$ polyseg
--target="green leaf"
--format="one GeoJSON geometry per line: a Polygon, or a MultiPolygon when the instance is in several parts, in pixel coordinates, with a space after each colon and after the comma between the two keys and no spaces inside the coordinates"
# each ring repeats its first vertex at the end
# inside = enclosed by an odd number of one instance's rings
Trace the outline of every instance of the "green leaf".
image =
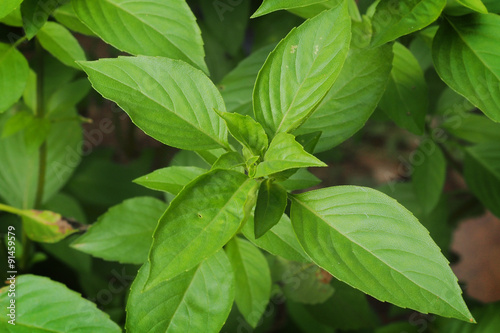
{"type": "Polygon", "coordinates": [[[446,5],[447,0],[401,0],[397,1],[387,0],[381,0],[378,4],[372,20],[374,29],[374,34],[372,40],[372,47],[379,46],[403,36],[419,30],[429,25],[437,19],[446,5]]]}
{"type": "Polygon", "coordinates": [[[442,194],[446,176],[446,160],[440,148],[435,143],[430,140],[424,140],[420,145],[414,155],[415,159],[414,168],[412,179],[416,196],[425,214],[428,214],[435,208],[439,201],[442,194]]]}
{"type": "Polygon", "coordinates": [[[448,18],[442,23],[434,39],[433,46],[433,59],[436,70],[443,81],[454,90],[465,97],[494,121],[500,122],[500,75],[499,57],[500,49],[500,36],[498,32],[500,28],[500,16],[493,14],[476,14],[465,17],[448,18]]]}
{"type": "Polygon", "coordinates": [[[129,199],[118,205],[111,207],[105,214],[101,215],[96,223],[92,224],[85,234],[74,241],[71,246],[85,253],[110,261],[118,261],[122,263],[141,264],[147,260],[148,254],[152,241],[152,236],[159,219],[167,207],[165,203],[157,199],[149,197],[137,197],[129,199]]]}
{"type": "Polygon", "coordinates": [[[174,277],[184,271],[192,268],[224,246],[236,233],[247,214],[245,205],[251,195],[256,189],[256,182],[250,179],[243,174],[235,171],[217,169],[200,176],[186,186],[176,197],[160,220],[153,237],[153,243],[149,255],[149,259],[151,263],[150,272],[145,288],[150,288],[164,280],[174,277]]]}
{"type": "Polygon", "coordinates": [[[321,179],[320,179],[305,169],[300,169],[289,178],[284,181],[279,182],[279,184],[289,191],[299,190],[309,188],[317,185],[321,183],[321,179]]]}
{"type": "Polygon", "coordinates": [[[257,156],[261,155],[268,146],[268,138],[262,126],[248,115],[243,116],[237,113],[231,113],[225,112],[223,113],[219,113],[220,117],[224,119],[229,131],[234,138],[253,153],[253,155],[257,156]]]}
{"type": "Polygon", "coordinates": [[[54,18],[61,24],[73,31],[82,34],[89,36],[96,36],[85,24],[80,21],[75,12],[73,6],[73,1],[70,1],[61,6],[56,9],[53,13],[54,18]]]}
{"type": "Polygon", "coordinates": [[[73,228],[73,226],[59,214],[50,211],[28,210],[23,210],[20,214],[22,218],[23,225],[23,229],[27,236],[34,241],[48,243],[55,243],[72,234],[79,231],[79,230],[73,228]]]}
{"type": "Polygon", "coordinates": [[[199,4],[203,13],[203,19],[208,29],[216,39],[220,42],[230,55],[236,56],[241,49],[243,44],[247,27],[251,1],[247,0],[243,1],[234,2],[230,0],[220,0],[216,2],[208,1],[200,1],[199,4]]]}
{"type": "Polygon", "coordinates": [[[500,124],[494,122],[485,116],[469,113],[465,118],[461,119],[458,117],[451,116],[442,123],[442,127],[455,136],[461,139],[474,143],[491,142],[495,141],[500,142],[500,124]],[[460,122],[454,121],[460,119],[460,122]]]}
{"type": "Polygon", "coordinates": [[[408,307],[423,313],[434,313],[442,316],[456,318],[467,321],[474,321],[461,296],[461,291],[447,261],[426,230],[412,214],[390,197],[373,189],[353,186],[336,186],[292,196],[291,218],[293,226],[298,238],[306,253],[321,267],[325,269],[338,279],[382,301],[387,301],[401,307],[408,307]]]}
{"type": "Polygon", "coordinates": [[[498,148],[498,142],[487,142],[466,148],[466,154],[464,162],[464,176],[469,188],[480,201],[496,216],[500,217],[500,151],[498,148]]]}
{"type": "Polygon", "coordinates": [[[245,240],[235,237],[227,244],[225,248],[227,255],[235,273],[235,301],[239,310],[249,324],[254,328],[257,326],[265,310],[271,296],[271,275],[267,261],[263,254],[253,245],[245,240]]]}
{"type": "Polygon", "coordinates": [[[499,2],[496,0],[484,0],[482,1],[487,8],[489,12],[496,13],[500,13],[500,2],[499,2]]]}
{"type": "Polygon", "coordinates": [[[461,15],[468,14],[474,11],[484,14],[488,14],[488,10],[481,0],[448,0],[445,10],[445,14],[456,15],[461,15]]]}
{"type": "Polygon", "coordinates": [[[28,79],[29,71],[28,63],[22,54],[17,49],[6,44],[0,43],[0,114],[4,112],[16,102],[17,102],[22,95],[28,79]]]}
{"type": "Polygon", "coordinates": [[[301,332],[308,333],[329,333],[333,332],[333,328],[319,322],[306,310],[304,305],[291,301],[287,301],[286,304],[287,313],[289,314],[291,319],[301,330],[301,332]]]}
{"type": "Polygon", "coordinates": [[[317,167],[326,166],[326,164],[304,150],[302,146],[296,141],[293,135],[286,133],[278,133],[271,142],[269,147],[264,156],[264,161],[257,166],[255,177],[257,178],[269,175],[290,169],[305,167],[317,167]]]}
{"type": "Polygon", "coordinates": [[[151,289],[144,291],[148,275],[150,263],[146,263],[140,270],[132,285],[127,304],[127,311],[126,330],[132,332],[219,332],[231,310],[234,298],[234,277],[230,262],[224,252],[220,250],[202,262],[198,266],[171,279],[163,281],[151,289]]]}
{"type": "Polygon", "coordinates": [[[87,74],[94,88],[106,98],[115,102],[128,113],[134,123],[138,126],[147,134],[161,142],[181,149],[202,150],[227,147],[227,130],[223,120],[215,113],[213,109],[225,111],[224,102],[218,91],[211,81],[200,71],[181,61],[164,58],[139,56],[140,57],[120,57],[116,59],[102,59],[98,61],[80,63],[87,74]]]}
{"type": "Polygon", "coordinates": [[[177,166],[172,166],[153,171],[153,172],[135,179],[134,182],[140,185],[150,189],[167,192],[176,195],[181,191],[184,186],[199,176],[207,172],[207,170],[199,167],[177,166]]]}
{"type": "Polygon", "coordinates": [[[264,0],[263,2],[257,10],[250,18],[255,18],[280,10],[286,10],[290,9],[310,6],[315,4],[327,2],[329,0],[264,0]]]}
{"type": "Polygon", "coordinates": [[[309,257],[304,252],[298,241],[296,236],[293,230],[291,222],[287,215],[283,214],[279,222],[260,238],[256,239],[254,232],[254,220],[253,216],[249,218],[242,229],[243,235],[251,242],[255,245],[274,255],[276,255],[289,260],[300,262],[310,262],[309,257]]]}
{"type": "Polygon", "coordinates": [[[82,78],[69,83],[61,87],[52,94],[48,100],[46,104],[46,111],[48,115],[54,113],[68,109],[73,108],[77,104],[85,97],[86,97],[91,88],[90,82],[86,78],[82,78]]]}
{"type": "MultiPolygon", "coordinates": [[[[61,283],[53,281],[48,278],[34,275],[21,275],[15,279],[15,304],[16,308],[15,315],[15,326],[8,323],[9,315],[0,316],[0,330],[6,332],[19,332],[42,333],[48,332],[57,333],[75,332],[90,333],[108,333],[121,332],[119,326],[111,320],[108,315],[97,308],[95,303],[85,299],[79,294],[69,289],[61,283]],[[43,298],[43,306],[39,303],[43,298]]],[[[10,305],[9,286],[5,286],[0,291],[0,306],[5,309],[10,305]]]]}
{"type": "Polygon", "coordinates": [[[34,117],[33,113],[26,111],[21,111],[16,113],[7,120],[4,125],[2,129],[2,133],[1,138],[5,138],[10,136],[26,128],[32,121],[34,117]]]}
{"type": "Polygon", "coordinates": [[[336,8],[326,11],[307,21],[297,28],[292,30],[285,39],[283,39],[269,56],[258,75],[253,94],[253,103],[255,116],[271,137],[278,133],[292,131],[301,125],[314,110],[318,104],[332,86],[340,71],[347,55],[350,39],[350,20],[346,4],[344,3],[336,8]]]}
{"type": "Polygon", "coordinates": [[[273,275],[278,278],[277,282],[281,289],[286,299],[296,302],[307,304],[314,304],[323,303],[333,295],[334,289],[330,284],[331,275],[312,263],[300,263],[291,261],[287,261],[280,258],[276,257],[270,265],[273,269],[273,275]]]}
{"type": "Polygon", "coordinates": [[[140,6],[138,3],[121,0],[72,0],[74,9],[79,19],[106,42],[121,50],[134,55],[160,56],[169,58],[182,60],[206,72],[208,71],[204,59],[203,43],[200,30],[196,23],[196,19],[185,0],[175,0],[166,2],[161,0],[153,0],[141,1],[140,6]]]}
{"type": "MultiPolygon", "coordinates": [[[[345,0],[327,0],[326,2],[316,3],[309,6],[292,8],[288,9],[288,11],[303,18],[307,19],[316,16],[325,10],[333,8],[337,6],[345,0]]],[[[347,0],[348,9],[351,16],[353,20],[359,20],[359,11],[357,10],[357,6],[355,0],[347,0]]]]}
{"type": "Polygon", "coordinates": [[[436,324],[433,328],[440,332],[455,333],[488,333],[500,330],[500,318],[498,314],[500,310],[500,306],[498,302],[494,303],[486,304],[472,311],[477,321],[477,325],[472,325],[451,319],[437,318],[436,324]]]}
{"type": "Polygon", "coordinates": [[[269,179],[265,179],[260,185],[254,216],[254,230],[255,238],[260,238],[274,226],[279,222],[285,211],[287,204],[287,191],[281,186],[269,179]]]}
{"type": "Polygon", "coordinates": [[[273,48],[273,44],[268,46],[264,47],[253,53],[238,64],[230,73],[225,76],[218,86],[220,90],[226,105],[227,111],[241,114],[253,116],[252,103],[252,94],[258,72],[264,63],[267,57],[273,48]]]}
{"type": "Polygon", "coordinates": [[[341,143],[362,128],[375,109],[385,90],[391,69],[393,54],[391,48],[388,44],[387,46],[371,49],[361,49],[351,48],[339,76],[333,86],[320,104],[317,109],[295,133],[299,134],[323,131],[315,150],[317,152],[325,151],[332,148],[341,143]]]}
{"type": "Polygon", "coordinates": [[[379,106],[397,125],[419,135],[424,134],[425,118],[429,102],[428,99],[428,89],[425,81],[424,74],[417,60],[409,50],[399,43],[395,43],[393,47],[394,55],[393,66],[386,91],[381,100],[379,106]]]}
{"type": "Polygon", "coordinates": [[[34,37],[47,21],[51,14],[62,1],[63,0],[24,0],[21,4],[21,10],[23,25],[25,32],[26,36],[29,40],[34,37]]]}
{"type": "MultiPolygon", "coordinates": [[[[305,307],[308,313],[319,322],[334,328],[342,330],[355,330],[373,328],[378,324],[378,319],[370,305],[366,296],[361,292],[333,278],[330,282],[335,291],[332,297],[321,304],[308,305],[305,307]]],[[[396,333],[404,333],[399,331],[396,333]]]]}
{"type": "Polygon", "coordinates": [[[23,0],[3,0],[2,3],[2,7],[0,7],[0,19],[3,18],[9,14],[13,11],[20,5],[23,0]]]}
{"type": "Polygon", "coordinates": [[[84,51],[76,39],[68,30],[58,23],[52,22],[47,22],[40,30],[37,35],[37,37],[41,45],[45,49],[64,64],[78,69],[82,69],[75,61],[85,61],[86,57],[84,51]]]}
{"type": "Polygon", "coordinates": [[[38,149],[47,138],[50,132],[51,127],[51,123],[49,119],[45,118],[34,117],[26,127],[24,130],[24,139],[26,147],[28,152],[38,149]]]}
{"type": "MultiPolygon", "coordinates": [[[[25,143],[25,135],[22,131],[6,138],[0,138],[0,185],[0,195],[7,204],[20,208],[33,207],[35,199],[38,178],[39,150],[28,150],[25,143]]],[[[82,132],[80,124],[75,121],[51,123],[50,133],[47,138],[47,161],[45,173],[45,183],[43,197],[43,203],[47,202],[52,196],[60,190],[70,177],[82,158],[80,154],[82,147],[82,132]]],[[[52,114],[56,117],[76,117],[76,112],[73,108],[52,114]]],[[[0,129],[12,115],[8,112],[0,116],[0,129]]]]}

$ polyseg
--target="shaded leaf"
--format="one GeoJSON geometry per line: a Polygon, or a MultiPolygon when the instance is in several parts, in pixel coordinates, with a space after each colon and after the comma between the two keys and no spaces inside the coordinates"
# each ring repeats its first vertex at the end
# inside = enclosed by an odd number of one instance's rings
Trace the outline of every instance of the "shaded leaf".
{"type": "Polygon", "coordinates": [[[255,328],[265,310],[271,296],[271,276],[267,261],[262,253],[253,245],[245,240],[235,237],[227,244],[225,248],[227,255],[235,273],[235,301],[239,310],[250,325],[255,328]]]}
{"type": "Polygon", "coordinates": [[[500,68],[499,64],[500,42],[500,36],[498,32],[500,28],[500,16],[492,14],[476,14],[465,17],[449,18],[442,22],[433,42],[433,59],[436,70],[443,81],[454,90],[465,97],[493,120],[500,123],[500,68]]]}
{"type": "Polygon", "coordinates": [[[260,186],[254,215],[254,233],[256,238],[260,238],[262,236],[274,226],[278,223],[283,215],[287,205],[287,191],[282,187],[271,180],[267,179],[262,182],[260,186]]]}
{"type": "Polygon", "coordinates": [[[152,236],[159,219],[167,207],[165,203],[157,199],[149,197],[137,197],[129,199],[118,205],[111,207],[105,214],[101,215],[96,223],[92,224],[85,234],[76,239],[71,245],[75,249],[109,261],[118,261],[122,263],[141,264],[147,260],[148,254],[152,241],[152,236]]]}
{"type": "Polygon", "coordinates": [[[425,81],[424,74],[418,62],[409,50],[399,43],[395,43],[393,47],[394,54],[393,65],[385,93],[380,101],[380,108],[399,126],[419,135],[424,133],[425,118],[429,102],[428,99],[428,89],[425,81]]]}
{"type": "Polygon", "coordinates": [[[26,36],[28,40],[34,37],[47,21],[52,12],[64,1],[62,0],[24,0],[21,4],[21,10],[23,25],[25,32],[26,36]]]}

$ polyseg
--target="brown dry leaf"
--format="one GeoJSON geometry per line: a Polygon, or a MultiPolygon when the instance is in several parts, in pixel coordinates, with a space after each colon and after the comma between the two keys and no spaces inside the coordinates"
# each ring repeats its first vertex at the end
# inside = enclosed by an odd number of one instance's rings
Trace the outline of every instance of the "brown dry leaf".
{"type": "Polygon", "coordinates": [[[460,255],[460,261],[452,267],[455,273],[459,279],[467,283],[466,292],[469,296],[483,302],[493,302],[500,301],[500,220],[489,212],[480,217],[469,219],[461,223],[459,227],[455,232],[452,248],[456,253],[460,255]]]}

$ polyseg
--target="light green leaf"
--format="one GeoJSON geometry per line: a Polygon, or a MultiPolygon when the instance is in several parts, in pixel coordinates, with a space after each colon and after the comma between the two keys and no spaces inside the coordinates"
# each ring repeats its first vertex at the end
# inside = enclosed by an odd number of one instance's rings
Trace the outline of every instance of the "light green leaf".
{"type": "Polygon", "coordinates": [[[413,215],[393,199],[378,191],[368,188],[352,186],[338,186],[309,192],[292,196],[291,218],[293,226],[298,238],[306,253],[321,267],[325,269],[338,279],[382,301],[388,301],[398,306],[410,308],[423,313],[434,313],[442,316],[456,318],[467,321],[474,321],[463,300],[457,280],[440,250],[430,237],[428,232],[413,215]]]}
{"type": "MultiPolygon", "coordinates": [[[[289,8],[288,11],[294,14],[306,19],[311,18],[317,15],[326,10],[333,8],[337,6],[345,0],[328,0],[325,2],[317,3],[304,7],[289,8]]],[[[357,7],[356,0],[347,0],[348,9],[351,16],[353,20],[361,20],[359,11],[357,7]]]]}
{"type": "Polygon", "coordinates": [[[485,116],[470,113],[466,115],[466,117],[462,119],[460,117],[452,116],[442,123],[442,127],[455,136],[461,139],[474,143],[491,142],[495,141],[500,143],[500,124],[494,122],[485,116]],[[459,122],[454,120],[461,120],[459,122]]]}
{"type": "Polygon", "coordinates": [[[225,121],[229,131],[234,138],[253,153],[253,155],[257,156],[261,155],[268,146],[268,138],[262,126],[248,115],[243,116],[237,113],[231,113],[225,112],[219,114],[225,121]]]}
{"type": "Polygon", "coordinates": [[[318,104],[332,86],[340,72],[347,55],[350,39],[350,19],[346,4],[344,3],[336,8],[326,11],[307,21],[297,28],[292,30],[285,39],[283,39],[269,56],[258,75],[253,94],[253,103],[255,116],[271,138],[277,133],[292,131],[301,125],[314,110],[318,104]]]}
{"type": "Polygon", "coordinates": [[[385,93],[380,101],[379,107],[398,125],[416,134],[420,135],[424,133],[425,118],[429,102],[428,99],[428,90],[423,72],[417,60],[409,50],[399,43],[395,43],[393,47],[394,54],[393,65],[385,93]]]}
{"type": "Polygon", "coordinates": [[[475,11],[483,14],[487,14],[488,10],[481,0],[448,0],[445,10],[445,14],[456,15],[463,15],[471,13],[475,11]]]}
{"type": "Polygon", "coordinates": [[[20,216],[22,217],[23,229],[28,237],[34,241],[48,243],[55,243],[72,234],[79,231],[79,230],[72,228],[74,227],[59,214],[50,211],[28,210],[24,210],[20,212],[20,216]]]}
{"type": "Polygon", "coordinates": [[[192,268],[224,246],[233,236],[247,216],[247,209],[245,205],[256,190],[256,182],[250,179],[243,174],[235,171],[217,169],[200,176],[186,186],[176,197],[160,220],[153,237],[153,243],[149,255],[149,259],[151,263],[150,272],[145,288],[150,288],[164,280],[174,277],[184,271],[192,268]]]}
{"type": "Polygon", "coordinates": [[[34,37],[47,21],[51,14],[59,4],[59,1],[49,0],[24,0],[21,4],[21,11],[23,23],[24,28],[26,36],[29,40],[34,37]]]}
{"type": "Polygon", "coordinates": [[[281,186],[269,179],[265,179],[260,185],[254,216],[254,230],[255,238],[260,238],[274,226],[279,222],[285,211],[287,204],[287,191],[281,186]]]}
{"type": "Polygon", "coordinates": [[[61,6],[56,9],[53,13],[54,18],[61,24],[73,31],[82,34],[89,36],[96,36],[85,24],[83,24],[77,16],[74,10],[72,1],[70,1],[61,6]]]}
{"type": "Polygon", "coordinates": [[[500,122],[500,36],[498,32],[500,28],[500,16],[493,14],[475,14],[467,17],[448,18],[442,23],[434,39],[433,46],[433,59],[436,70],[443,81],[454,90],[465,97],[494,121],[500,122]]]}
{"type": "Polygon", "coordinates": [[[2,1],[2,5],[0,8],[0,19],[3,18],[9,14],[13,11],[20,5],[23,0],[4,0],[2,1]]]}
{"type": "Polygon", "coordinates": [[[372,49],[361,49],[351,48],[340,74],[333,86],[316,110],[295,133],[299,134],[323,131],[315,150],[317,152],[325,151],[334,147],[353,135],[362,128],[375,109],[385,90],[391,69],[393,54],[391,48],[389,45],[372,49]]]}
{"type": "Polygon", "coordinates": [[[439,201],[442,194],[446,176],[446,160],[440,148],[435,143],[430,140],[424,140],[420,145],[414,156],[415,156],[414,171],[412,178],[415,194],[425,214],[429,213],[435,208],[439,201]]]}
{"type": "Polygon", "coordinates": [[[321,179],[320,179],[305,169],[300,169],[289,178],[284,181],[278,183],[289,191],[305,189],[315,186],[321,183],[321,179]]]}
{"type": "Polygon", "coordinates": [[[231,310],[234,298],[234,277],[230,262],[224,252],[220,250],[205,260],[196,267],[171,279],[163,281],[154,287],[143,292],[149,270],[150,263],[146,263],[140,270],[132,285],[127,304],[127,312],[126,329],[130,332],[219,332],[231,310]]]}
{"type": "Polygon", "coordinates": [[[201,150],[227,147],[227,131],[224,121],[215,113],[214,108],[221,111],[225,111],[224,102],[218,91],[211,81],[200,71],[181,61],[164,58],[139,56],[140,57],[120,57],[116,59],[102,59],[98,61],[80,63],[87,74],[94,88],[105,97],[115,102],[127,112],[134,123],[138,126],[147,134],[163,143],[182,149],[201,150]]]}
{"type": "Polygon", "coordinates": [[[250,18],[255,18],[280,10],[286,10],[290,9],[310,6],[315,4],[327,2],[329,0],[264,0],[263,2],[257,10],[250,18]]]}
{"type": "Polygon", "coordinates": [[[153,171],[153,172],[138,178],[134,180],[134,182],[147,188],[155,190],[167,192],[176,195],[181,191],[184,186],[199,176],[207,172],[207,170],[199,167],[177,166],[172,166],[153,171]]]}
{"type": "Polygon", "coordinates": [[[264,63],[267,57],[275,45],[270,45],[265,47],[264,47],[253,53],[238,64],[230,73],[225,76],[218,86],[225,102],[227,111],[241,114],[253,116],[252,103],[252,94],[258,72],[264,63]]]}
{"type": "Polygon", "coordinates": [[[317,167],[326,166],[326,164],[304,150],[302,146],[296,141],[293,135],[286,133],[278,133],[271,142],[269,147],[264,156],[264,161],[257,166],[255,177],[257,178],[269,175],[290,169],[305,167],[317,167]]]}
{"type": "MultiPolygon", "coordinates": [[[[121,332],[119,326],[110,319],[108,315],[97,308],[95,303],[85,299],[79,294],[69,289],[61,283],[53,281],[45,277],[30,275],[21,275],[16,278],[15,283],[16,288],[15,295],[16,314],[15,326],[6,322],[11,319],[6,314],[0,317],[0,330],[4,332],[55,333],[79,332],[86,333],[116,333],[121,332]]],[[[9,286],[5,286],[0,291],[0,305],[4,310],[11,304],[8,290],[9,286]]]]}
{"type": "Polygon", "coordinates": [[[4,125],[2,129],[2,133],[1,138],[5,138],[10,136],[26,128],[32,121],[34,117],[35,117],[33,113],[26,111],[21,111],[16,113],[7,120],[4,125]]]}
{"type": "Polygon", "coordinates": [[[0,113],[5,111],[16,102],[17,102],[22,95],[28,79],[29,71],[28,63],[22,54],[17,49],[6,44],[0,43],[0,113]]]}
{"type": "Polygon", "coordinates": [[[245,166],[245,162],[243,158],[240,153],[232,151],[233,152],[228,152],[222,155],[216,160],[212,166],[211,170],[217,169],[236,170],[242,173],[244,173],[243,167],[245,166]]]}
{"type": "Polygon", "coordinates": [[[242,229],[243,235],[251,242],[255,245],[274,255],[276,255],[289,260],[300,262],[310,262],[309,257],[304,252],[298,241],[296,236],[293,230],[291,222],[287,215],[283,214],[279,222],[260,238],[256,239],[254,232],[254,220],[253,216],[249,218],[242,229]]]}
{"type": "Polygon", "coordinates": [[[71,246],[78,250],[109,261],[118,261],[122,263],[141,264],[147,260],[148,254],[152,241],[152,236],[159,219],[167,207],[165,203],[157,199],[150,197],[135,197],[110,208],[105,214],[101,215],[96,223],[92,224],[85,234],[75,240],[71,246]]]}
{"type": "Polygon", "coordinates": [[[249,324],[255,329],[264,312],[271,296],[271,275],[267,261],[263,254],[253,245],[245,240],[235,237],[225,247],[226,252],[235,274],[235,301],[239,310],[249,324]]]}
{"type": "Polygon", "coordinates": [[[372,40],[372,46],[376,47],[403,36],[419,30],[429,25],[439,17],[446,4],[446,0],[401,0],[397,1],[387,0],[381,0],[378,4],[372,20],[374,29],[374,34],[372,40]]]}
{"type": "Polygon", "coordinates": [[[498,141],[494,142],[487,142],[466,148],[466,154],[464,162],[464,176],[469,188],[480,201],[496,216],[500,217],[500,151],[498,141]]]}
{"type": "Polygon", "coordinates": [[[124,0],[72,0],[74,9],[79,19],[106,42],[123,51],[136,55],[160,56],[169,58],[182,60],[208,73],[204,58],[203,43],[200,30],[196,23],[196,19],[185,0],[171,0],[167,2],[160,0],[149,0],[138,3],[124,0]]]}
{"type": "MultiPolygon", "coordinates": [[[[24,132],[21,131],[11,136],[0,139],[0,186],[0,195],[5,202],[12,206],[20,208],[32,208],[35,200],[38,177],[39,152],[27,149],[25,142],[24,132]]],[[[50,133],[47,138],[47,159],[43,202],[47,202],[68,180],[81,160],[82,132],[80,124],[75,121],[51,123],[50,133]]],[[[63,118],[76,116],[76,112],[73,108],[52,114],[53,116],[63,118]]],[[[0,129],[12,114],[8,112],[0,116],[0,129]]]]}
{"type": "Polygon", "coordinates": [[[68,30],[58,23],[52,22],[47,22],[40,30],[37,35],[37,37],[41,45],[45,49],[64,64],[78,69],[82,69],[75,61],[85,61],[86,57],[84,51],[76,39],[68,30]]]}

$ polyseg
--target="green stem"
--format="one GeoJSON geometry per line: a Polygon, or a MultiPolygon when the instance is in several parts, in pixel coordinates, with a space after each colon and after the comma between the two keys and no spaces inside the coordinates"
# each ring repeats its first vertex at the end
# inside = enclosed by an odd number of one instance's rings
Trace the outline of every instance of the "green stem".
{"type": "MultiPolygon", "coordinates": [[[[37,82],[36,91],[37,101],[35,113],[35,117],[43,119],[45,117],[44,84],[44,51],[37,39],[36,41],[37,77],[37,82]]],[[[40,209],[43,201],[43,196],[45,184],[46,167],[47,159],[47,144],[45,140],[39,148],[38,171],[38,179],[35,198],[34,209],[40,209]]],[[[21,257],[20,264],[20,269],[25,270],[28,266],[33,246],[23,227],[22,240],[24,250],[21,257]]]]}
{"type": "Polygon", "coordinates": [[[3,211],[17,215],[22,215],[23,213],[24,212],[20,209],[3,204],[0,203],[0,211],[3,211]]]}
{"type": "Polygon", "coordinates": [[[17,48],[19,45],[27,40],[27,37],[25,36],[21,38],[16,41],[13,45],[13,47],[17,48]]]}

